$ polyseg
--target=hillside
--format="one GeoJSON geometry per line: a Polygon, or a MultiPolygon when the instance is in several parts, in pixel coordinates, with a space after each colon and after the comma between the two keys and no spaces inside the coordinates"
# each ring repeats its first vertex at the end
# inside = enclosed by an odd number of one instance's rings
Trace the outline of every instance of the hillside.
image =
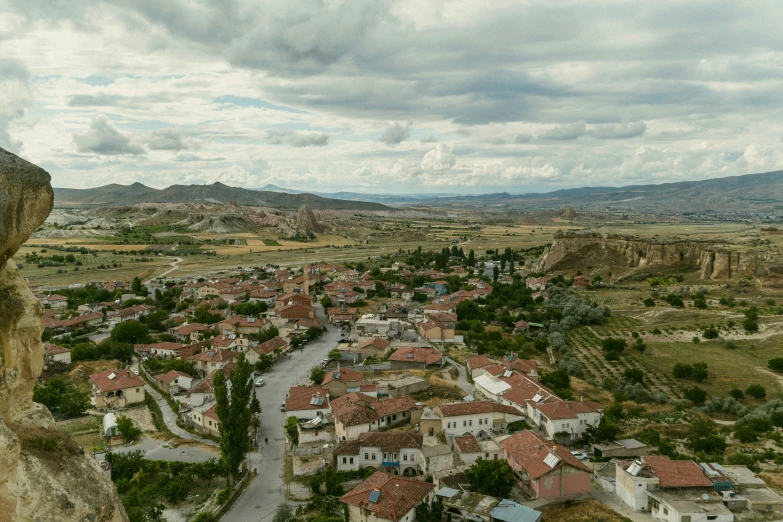
{"type": "Polygon", "coordinates": [[[233,201],[237,204],[278,208],[298,208],[304,205],[316,209],[340,209],[370,211],[390,209],[381,203],[326,198],[307,193],[294,194],[232,187],[217,182],[210,185],[173,185],[162,190],[156,189],[137,183],[128,186],[115,184],[87,189],[77,189],[55,188],[55,205],[59,207],[97,207],[138,204],[143,203],[206,203],[227,204],[233,201]]]}
{"type": "Polygon", "coordinates": [[[578,210],[599,210],[603,209],[674,213],[690,212],[695,213],[783,214],[783,171],[653,185],[639,185],[619,187],[590,187],[560,190],[548,193],[537,193],[514,195],[505,192],[476,196],[465,196],[441,198],[428,201],[430,205],[454,207],[472,207],[481,205],[490,208],[534,209],[539,208],[558,208],[565,205],[578,210]]]}

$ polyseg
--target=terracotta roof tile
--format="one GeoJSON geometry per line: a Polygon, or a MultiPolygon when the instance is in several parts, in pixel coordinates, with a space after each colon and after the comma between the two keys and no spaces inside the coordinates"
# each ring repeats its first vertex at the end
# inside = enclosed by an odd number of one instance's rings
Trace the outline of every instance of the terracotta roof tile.
{"type": "Polygon", "coordinates": [[[487,413],[494,412],[500,412],[520,416],[524,415],[521,411],[511,406],[488,401],[477,401],[467,403],[463,402],[443,404],[436,407],[440,412],[443,417],[449,417],[487,413]]]}
{"type": "Polygon", "coordinates": [[[434,485],[426,482],[394,476],[378,471],[345,495],[340,500],[345,503],[357,506],[372,512],[379,518],[396,522],[403,517],[430,494],[435,487],[434,485]],[[380,497],[377,502],[370,502],[369,497],[374,490],[380,491],[380,497]]]}
{"type": "Polygon", "coordinates": [[[589,468],[575,457],[568,449],[545,440],[535,433],[529,430],[523,430],[501,441],[500,444],[506,451],[533,479],[538,478],[563,465],[568,465],[579,470],[589,472],[589,468]],[[555,453],[559,460],[553,468],[543,461],[550,453],[555,453]]]}
{"type": "Polygon", "coordinates": [[[467,435],[465,436],[460,436],[454,437],[454,442],[457,446],[461,453],[465,454],[470,453],[479,453],[482,451],[480,446],[475,436],[471,435],[467,435]]]}
{"type": "Polygon", "coordinates": [[[89,379],[90,383],[96,385],[101,391],[105,392],[130,388],[139,387],[144,387],[145,383],[141,378],[131,371],[126,369],[120,370],[110,370],[90,375],[89,379]]]}
{"type": "Polygon", "coordinates": [[[707,478],[697,464],[691,460],[672,460],[666,456],[650,456],[641,458],[643,463],[658,477],[661,487],[704,487],[711,486],[712,482],[707,478]]]}

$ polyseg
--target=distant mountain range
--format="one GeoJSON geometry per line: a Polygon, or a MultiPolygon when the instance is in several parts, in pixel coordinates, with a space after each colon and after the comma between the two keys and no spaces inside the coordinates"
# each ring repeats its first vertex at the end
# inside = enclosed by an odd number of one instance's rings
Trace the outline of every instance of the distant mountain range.
{"type": "Polygon", "coordinates": [[[117,206],[144,203],[208,203],[227,204],[232,201],[244,205],[297,208],[305,204],[315,209],[390,210],[388,206],[375,202],[359,201],[344,199],[331,199],[308,193],[288,193],[280,191],[256,190],[233,187],[217,182],[210,185],[173,185],[163,189],[155,189],[139,183],[128,185],[114,184],[87,189],[55,188],[55,205],[59,207],[96,207],[117,206]]]}
{"type": "Polygon", "coordinates": [[[306,204],[315,209],[390,210],[389,205],[403,206],[416,205],[455,208],[479,208],[489,210],[529,210],[558,208],[565,205],[581,210],[613,210],[635,212],[746,214],[763,214],[783,216],[783,171],[671,183],[614,187],[589,187],[559,190],[547,193],[512,194],[505,192],[481,195],[423,194],[402,195],[357,193],[353,192],[311,193],[284,188],[269,184],[258,189],[248,189],[231,187],[218,182],[210,185],[174,185],[162,190],[151,188],[139,183],[127,186],[115,184],[89,189],[55,189],[55,204],[61,207],[74,206],[112,206],[142,203],[184,203],[207,202],[227,204],[232,201],[245,205],[276,207],[297,207],[306,204]]]}
{"type": "Polygon", "coordinates": [[[783,171],[709,179],[705,180],[618,187],[590,187],[560,190],[547,193],[534,193],[515,195],[504,192],[484,195],[447,197],[421,203],[429,205],[460,208],[480,207],[490,209],[525,209],[556,208],[565,205],[581,210],[619,210],[674,213],[717,213],[766,214],[783,215],[783,171]]]}

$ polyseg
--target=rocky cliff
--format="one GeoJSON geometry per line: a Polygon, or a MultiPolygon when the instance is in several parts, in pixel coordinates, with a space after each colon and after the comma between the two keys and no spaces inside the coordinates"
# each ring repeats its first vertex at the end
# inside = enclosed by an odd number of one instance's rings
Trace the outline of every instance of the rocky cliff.
{"type": "Polygon", "coordinates": [[[0,148],[0,521],[68,522],[77,520],[104,521],[126,521],[114,487],[109,478],[92,458],[88,457],[68,438],[57,432],[51,413],[44,406],[32,402],[33,389],[44,363],[44,350],[40,340],[43,329],[41,306],[28,288],[11,258],[19,247],[46,218],[53,205],[53,193],[47,172],[0,148]]]}
{"type": "Polygon", "coordinates": [[[591,233],[569,233],[557,232],[552,244],[544,250],[540,264],[543,271],[549,270],[569,254],[582,252],[590,248],[610,249],[625,258],[627,267],[662,266],[670,266],[678,264],[687,264],[701,267],[701,279],[728,279],[747,276],[767,276],[775,255],[771,252],[743,251],[733,249],[730,243],[719,244],[711,241],[695,240],[667,240],[647,239],[631,236],[591,233]]]}

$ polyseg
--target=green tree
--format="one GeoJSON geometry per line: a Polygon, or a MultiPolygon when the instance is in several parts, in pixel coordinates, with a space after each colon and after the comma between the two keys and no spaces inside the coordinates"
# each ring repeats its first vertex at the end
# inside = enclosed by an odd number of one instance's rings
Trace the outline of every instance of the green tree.
{"type": "Polygon", "coordinates": [[[249,450],[250,442],[248,432],[253,416],[251,409],[251,399],[255,394],[251,377],[252,367],[244,358],[244,354],[240,354],[237,358],[237,367],[231,371],[228,382],[226,382],[223,372],[215,372],[214,383],[216,406],[216,411],[219,421],[219,442],[222,458],[230,477],[236,479],[240,472],[239,467],[249,450]]]}
{"type": "Polygon", "coordinates": [[[91,406],[89,394],[86,392],[79,391],[75,386],[72,385],[62,396],[59,408],[60,413],[66,416],[78,416],[89,410],[91,406]]]}
{"type": "Polygon", "coordinates": [[[651,298],[647,298],[643,300],[643,304],[647,307],[654,307],[655,305],[655,300],[651,298]]]}
{"type": "Polygon", "coordinates": [[[783,372],[783,358],[773,358],[768,361],[768,367],[772,370],[779,372],[783,372]]]}
{"type": "Polygon", "coordinates": [[[692,377],[698,382],[702,382],[708,378],[708,367],[706,363],[700,363],[694,363],[692,371],[692,377]]]}
{"type": "Polygon", "coordinates": [[[123,343],[134,344],[142,344],[151,342],[151,338],[149,336],[149,330],[147,326],[138,321],[133,320],[129,320],[116,325],[112,330],[110,337],[111,340],[123,343]]]}
{"type": "Polygon", "coordinates": [[[607,353],[612,352],[618,353],[618,354],[623,352],[627,346],[627,342],[625,339],[607,338],[602,340],[602,347],[603,351],[607,353]]]}
{"type": "Polygon", "coordinates": [[[690,364],[676,363],[673,368],[672,372],[674,377],[682,379],[690,378],[693,373],[693,368],[690,364]]]}
{"type": "Polygon", "coordinates": [[[131,288],[132,292],[138,295],[143,295],[143,287],[141,279],[138,277],[134,277],[131,284],[131,288]]]}
{"type": "Polygon", "coordinates": [[[117,428],[125,443],[136,441],[141,436],[142,430],[135,426],[130,418],[122,416],[117,419],[117,428]]]}
{"type": "Polygon", "coordinates": [[[328,358],[331,360],[336,361],[340,360],[342,357],[342,353],[339,349],[335,348],[335,349],[330,350],[328,354],[328,358]]]}
{"type": "Polygon", "coordinates": [[[745,396],[743,391],[737,388],[733,388],[733,389],[729,391],[729,395],[737,400],[745,399],[744,398],[745,396]]]}
{"type": "Polygon", "coordinates": [[[516,481],[513,471],[505,460],[486,460],[479,458],[471,467],[465,471],[465,476],[475,492],[500,498],[507,498],[516,481]]]}
{"type": "Polygon", "coordinates": [[[467,261],[467,266],[476,266],[475,258],[475,254],[473,249],[471,249],[468,254],[467,261]]]}
{"type": "Polygon", "coordinates": [[[499,275],[499,270],[497,265],[494,265],[493,268],[493,272],[492,279],[493,283],[497,283],[497,282],[499,275]]]}
{"type": "Polygon", "coordinates": [[[707,398],[707,394],[705,390],[696,386],[687,389],[684,393],[685,399],[689,400],[698,406],[703,405],[707,398]]]}
{"type": "Polygon", "coordinates": [[[332,300],[330,296],[325,294],[321,297],[320,303],[324,309],[325,311],[329,308],[334,306],[332,300]]]}
{"type": "Polygon", "coordinates": [[[416,522],[441,522],[443,518],[443,504],[439,502],[434,502],[432,503],[421,503],[416,506],[415,517],[416,522]]]}
{"type": "Polygon", "coordinates": [[[291,507],[287,503],[283,503],[278,506],[273,517],[273,522],[293,522],[296,518],[294,513],[291,507]]]}
{"type": "Polygon", "coordinates": [[[746,387],[745,394],[756,399],[762,399],[766,397],[766,391],[764,387],[758,384],[753,384],[746,387]]]}
{"type": "Polygon", "coordinates": [[[702,336],[706,339],[717,339],[719,336],[719,331],[714,326],[710,326],[703,331],[702,336]]]}
{"type": "Polygon", "coordinates": [[[318,366],[311,368],[310,379],[314,384],[319,385],[322,383],[325,377],[325,370],[318,366]]]}
{"type": "Polygon", "coordinates": [[[261,354],[258,360],[255,364],[255,371],[263,372],[269,369],[273,366],[273,361],[272,357],[268,354],[261,354]]]}
{"type": "Polygon", "coordinates": [[[641,384],[644,380],[644,374],[641,370],[634,368],[626,369],[624,373],[624,378],[629,381],[633,383],[637,383],[641,384]]]}
{"type": "Polygon", "coordinates": [[[297,446],[299,442],[298,429],[298,425],[297,418],[293,416],[288,416],[286,422],[285,427],[286,433],[288,437],[291,442],[292,446],[297,446]]]}

